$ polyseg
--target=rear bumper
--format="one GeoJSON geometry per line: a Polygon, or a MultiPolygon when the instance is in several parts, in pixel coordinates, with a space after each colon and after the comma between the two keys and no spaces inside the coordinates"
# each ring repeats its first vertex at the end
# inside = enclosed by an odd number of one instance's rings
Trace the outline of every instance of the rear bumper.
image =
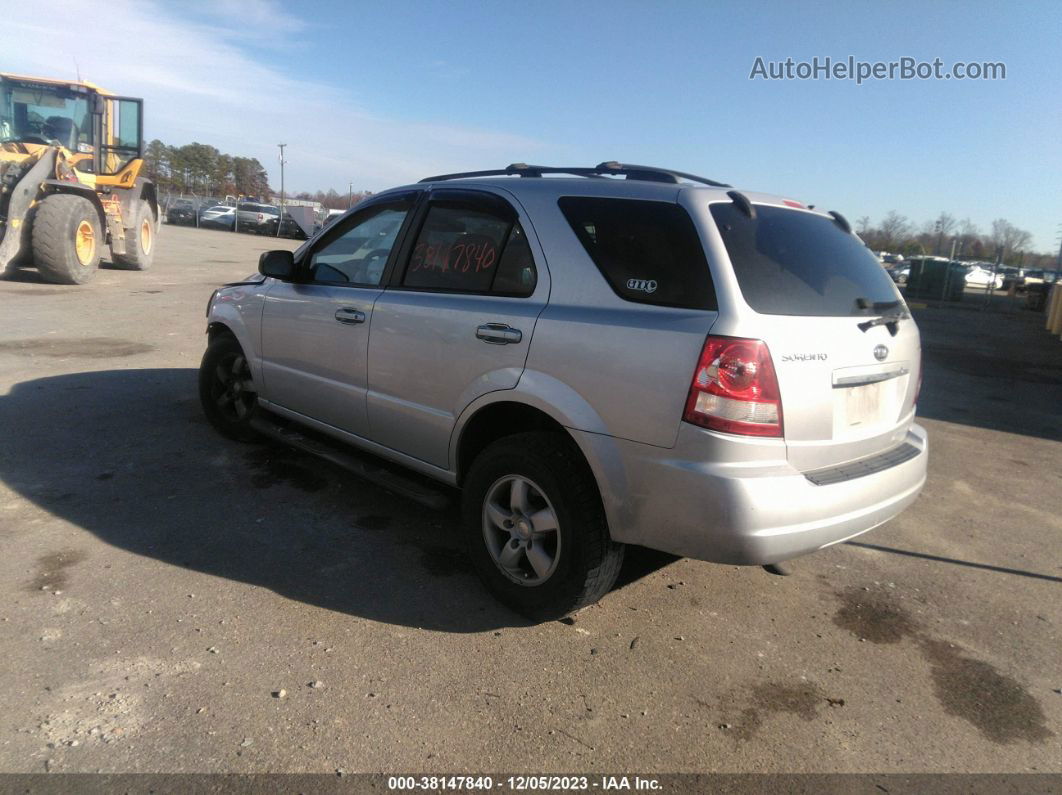
{"type": "MultiPolygon", "coordinates": [[[[762,439],[750,445],[738,439],[684,425],[675,448],[666,449],[612,439],[623,465],[606,471],[594,465],[614,538],[683,556],[728,564],[761,565],[790,559],[854,537],[890,520],[915,501],[926,479],[928,446],[925,429],[912,423],[903,442],[917,449],[913,456],[883,470],[826,485],[817,485],[786,462],[783,442],[765,446],[762,439]]],[[[598,440],[581,440],[591,456],[603,442],[598,440]]]]}

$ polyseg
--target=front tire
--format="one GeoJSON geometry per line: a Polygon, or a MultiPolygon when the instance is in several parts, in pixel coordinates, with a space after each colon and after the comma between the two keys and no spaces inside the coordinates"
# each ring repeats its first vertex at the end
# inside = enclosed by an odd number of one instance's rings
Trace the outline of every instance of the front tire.
{"type": "Polygon", "coordinates": [[[114,255],[114,263],[117,267],[129,270],[148,270],[153,263],[158,227],[150,204],[145,200],[141,199],[137,203],[132,227],[126,229],[126,254],[114,255]]]}
{"type": "Polygon", "coordinates": [[[210,423],[224,436],[239,441],[256,441],[260,435],[250,427],[250,423],[258,410],[257,393],[246,357],[236,338],[227,332],[217,336],[210,342],[202,360],[199,375],[199,394],[202,407],[210,423]]]}
{"type": "Polygon", "coordinates": [[[614,584],[622,562],[624,546],[611,540],[596,482],[580,451],[569,438],[559,433],[524,433],[502,438],[486,448],[474,461],[465,480],[462,499],[463,529],[467,549],[477,573],[494,596],[519,613],[538,621],[560,618],[600,599],[614,584]]]}
{"type": "Polygon", "coordinates": [[[96,208],[88,199],[77,195],[60,193],[46,197],[40,204],[33,219],[32,248],[34,263],[45,281],[62,284],[83,284],[94,276],[98,268],[104,243],[104,236],[96,208]]]}

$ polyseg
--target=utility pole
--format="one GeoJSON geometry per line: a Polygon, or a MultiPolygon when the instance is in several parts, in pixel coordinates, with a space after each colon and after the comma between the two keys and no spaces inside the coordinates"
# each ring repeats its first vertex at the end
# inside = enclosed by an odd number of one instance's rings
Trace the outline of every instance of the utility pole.
{"type": "Polygon", "coordinates": [[[281,172],[281,190],[280,213],[277,228],[277,237],[279,237],[283,226],[284,214],[285,193],[284,170],[285,163],[284,154],[285,143],[278,144],[280,152],[279,157],[281,172]]]}
{"type": "Polygon", "coordinates": [[[1057,282],[1059,273],[1062,272],[1062,224],[1058,224],[1058,228],[1060,244],[1058,257],[1056,261],[1056,265],[1055,269],[1056,275],[1056,284],[1057,282]]]}
{"type": "Polygon", "coordinates": [[[348,210],[352,205],[352,192],[353,184],[354,183],[350,182],[348,188],[348,210]]]}

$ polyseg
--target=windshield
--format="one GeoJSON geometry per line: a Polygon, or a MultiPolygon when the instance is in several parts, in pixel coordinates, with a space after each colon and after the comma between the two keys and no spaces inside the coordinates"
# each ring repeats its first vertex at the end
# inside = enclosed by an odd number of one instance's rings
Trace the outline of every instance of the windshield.
{"type": "Polygon", "coordinates": [[[817,316],[843,316],[872,314],[903,306],[891,279],[873,254],[853,235],[845,231],[830,218],[813,213],[765,205],[755,205],[755,218],[750,218],[734,203],[712,203],[710,210],[726,247],[743,296],[750,307],[763,314],[817,316]]]}
{"type": "Polygon", "coordinates": [[[59,85],[55,86],[33,82],[3,79],[0,83],[0,141],[24,141],[40,143],[58,143],[70,150],[77,150],[79,144],[92,144],[92,127],[87,93],[59,85]]]}

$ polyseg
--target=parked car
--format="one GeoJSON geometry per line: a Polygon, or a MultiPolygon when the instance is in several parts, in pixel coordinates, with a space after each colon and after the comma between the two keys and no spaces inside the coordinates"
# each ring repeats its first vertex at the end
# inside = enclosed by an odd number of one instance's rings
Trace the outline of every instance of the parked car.
{"type": "Polygon", "coordinates": [[[891,519],[915,500],[926,478],[927,434],[914,420],[921,370],[919,332],[895,286],[840,214],[827,214],[773,195],[741,192],[711,180],[661,169],[606,163],[582,170],[514,165],[502,170],[440,176],[375,195],[296,250],[263,253],[258,275],[216,291],[208,305],[208,344],[198,377],[202,407],[215,428],[232,439],[275,438],[323,454],[424,503],[460,488],[463,536],[474,567],[492,593],[511,607],[539,619],[561,616],[601,597],[614,584],[627,543],[725,564],[774,564],[851,538],[891,519]],[[388,461],[357,465],[356,449],[388,461]]]}
{"type": "Polygon", "coordinates": [[[1020,287],[1022,287],[1033,284],[1044,283],[1046,274],[1043,269],[1023,269],[1023,273],[1020,287]]]}
{"type": "Polygon", "coordinates": [[[994,283],[994,288],[999,289],[1003,287],[1004,279],[1003,275],[999,273],[993,274],[991,269],[987,269],[977,266],[973,266],[967,273],[965,278],[966,285],[973,286],[988,287],[994,283]]]}
{"type": "Polygon", "coordinates": [[[1022,268],[1011,266],[998,266],[997,273],[1002,276],[1003,281],[1001,288],[1008,291],[1012,286],[1018,288],[1022,287],[1024,276],[1024,272],[1022,268]]]}
{"type": "Polygon", "coordinates": [[[347,212],[348,211],[343,210],[329,209],[325,215],[322,222],[322,227],[328,226],[347,212]]]}
{"type": "Polygon", "coordinates": [[[196,221],[197,203],[194,199],[176,199],[170,205],[166,213],[166,221],[170,224],[177,224],[194,225],[196,221]]]}
{"type": "Polygon", "coordinates": [[[896,284],[903,285],[907,283],[910,273],[910,264],[899,264],[887,269],[887,272],[892,279],[896,284]]]}
{"type": "Polygon", "coordinates": [[[235,227],[236,211],[235,207],[224,205],[216,205],[206,209],[201,212],[199,222],[201,227],[226,229],[231,230],[235,227]]]}
{"type": "MultiPolygon", "coordinates": [[[[283,216],[283,224],[279,236],[294,239],[305,240],[308,236],[302,228],[291,215],[285,212],[283,216]]],[[[278,236],[277,231],[277,227],[281,220],[279,216],[269,216],[261,223],[257,227],[255,231],[260,235],[278,236]]]]}
{"type": "Polygon", "coordinates": [[[253,232],[263,225],[278,218],[280,212],[278,207],[271,205],[247,202],[240,202],[238,206],[238,231],[253,232]]]}

